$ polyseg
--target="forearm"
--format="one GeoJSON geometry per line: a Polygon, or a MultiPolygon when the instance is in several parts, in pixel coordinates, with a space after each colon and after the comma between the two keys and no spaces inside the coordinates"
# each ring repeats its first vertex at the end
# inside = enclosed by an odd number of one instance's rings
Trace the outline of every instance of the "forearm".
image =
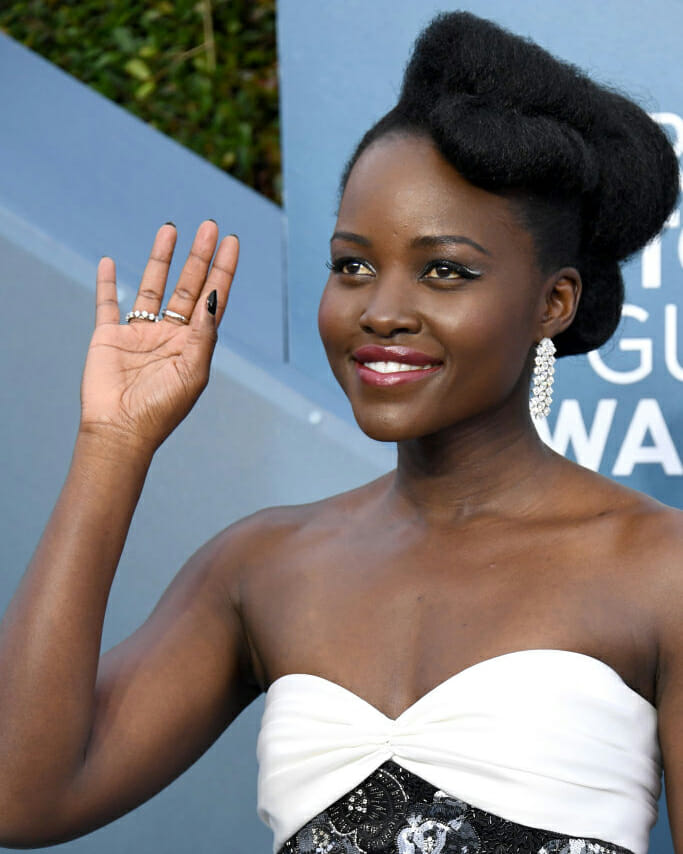
{"type": "Polygon", "coordinates": [[[67,480],[37,549],[0,626],[0,754],[3,758],[0,770],[0,806],[21,802],[30,791],[32,801],[43,791],[48,800],[74,777],[83,761],[93,720],[97,669],[104,616],[110,588],[151,459],[150,453],[91,435],[79,435],[67,480]]]}

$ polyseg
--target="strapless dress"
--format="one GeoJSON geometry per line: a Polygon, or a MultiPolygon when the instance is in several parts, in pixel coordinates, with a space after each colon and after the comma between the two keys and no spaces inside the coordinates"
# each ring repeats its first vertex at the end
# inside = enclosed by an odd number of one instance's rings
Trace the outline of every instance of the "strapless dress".
{"type": "Polygon", "coordinates": [[[273,851],[285,854],[543,854],[645,854],[656,817],[661,778],[656,708],[624,682],[612,668],[594,657],[570,651],[537,649],[512,652],[482,661],[446,679],[393,720],[349,690],[320,676],[288,673],[269,687],[258,742],[258,814],[274,833],[273,851]]]}

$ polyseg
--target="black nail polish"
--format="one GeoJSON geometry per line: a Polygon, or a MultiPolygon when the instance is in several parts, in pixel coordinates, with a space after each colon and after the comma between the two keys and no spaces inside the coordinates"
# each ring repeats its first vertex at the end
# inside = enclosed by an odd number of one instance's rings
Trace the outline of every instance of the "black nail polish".
{"type": "Polygon", "coordinates": [[[210,221],[217,225],[217,221],[216,220],[212,218],[208,218],[208,221],[210,221]]]}
{"type": "Polygon", "coordinates": [[[215,315],[217,308],[217,292],[214,288],[210,293],[207,299],[207,306],[208,310],[211,315],[215,315]]]}
{"type": "Polygon", "coordinates": [[[175,228],[177,228],[174,222],[170,221],[168,221],[163,224],[165,225],[169,225],[175,228]]]}
{"type": "Polygon", "coordinates": [[[239,239],[237,234],[233,233],[231,233],[227,236],[231,236],[237,238],[235,239],[239,239]]]}

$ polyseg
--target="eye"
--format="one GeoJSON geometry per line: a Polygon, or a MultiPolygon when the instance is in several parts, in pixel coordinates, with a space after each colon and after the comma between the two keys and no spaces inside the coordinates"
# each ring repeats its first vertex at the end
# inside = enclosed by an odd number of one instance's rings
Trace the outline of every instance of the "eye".
{"type": "Polygon", "coordinates": [[[420,278],[444,280],[473,279],[480,277],[481,273],[458,263],[444,259],[428,263],[422,273],[420,278]]]}
{"type": "Polygon", "coordinates": [[[371,276],[375,275],[374,269],[365,261],[361,259],[352,257],[343,257],[326,263],[326,266],[334,273],[352,276],[371,276]]]}

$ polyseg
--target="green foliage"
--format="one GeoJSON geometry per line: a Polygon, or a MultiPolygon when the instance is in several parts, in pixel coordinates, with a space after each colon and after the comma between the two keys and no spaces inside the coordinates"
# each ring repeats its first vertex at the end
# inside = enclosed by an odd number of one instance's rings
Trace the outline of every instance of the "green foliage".
{"type": "Polygon", "coordinates": [[[278,89],[274,0],[154,0],[145,3],[138,0],[9,0],[0,7],[0,29],[232,175],[279,203],[281,186],[278,107],[278,89]]]}

